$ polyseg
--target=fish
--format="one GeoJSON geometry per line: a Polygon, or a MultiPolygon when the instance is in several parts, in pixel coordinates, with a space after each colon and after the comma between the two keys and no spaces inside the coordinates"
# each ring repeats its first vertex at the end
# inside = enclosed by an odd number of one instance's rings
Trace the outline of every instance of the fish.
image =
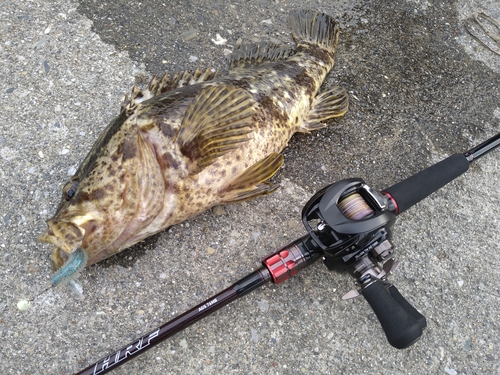
{"type": "Polygon", "coordinates": [[[62,284],[74,279],[82,269],[105,259],[165,229],[195,216],[215,206],[243,201],[271,193],[280,187],[267,182],[284,164],[282,152],[295,132],[307,133],[326,127],[328,120],[344,115],[348,109],[348,95],[345,89],[338,86],[324,90],[320,90],[327,75],[334,65],[340,26],[330,15],[309,10],[303,10],[290,15],[289,22],[295,45],[290,47],[264,43],[244,46],[234,51],[227,75],[221,75],[210,69],[171,75],[165,74],[161,79],[153,78],[146,89],[140,90],[135,86],[122,104],[119,115],[104,129],[75,173],[62,188],[62,198],[54,216],[47,221],[47,229],[38,239],[54,246],[50,257],[55,274],[52,284],[62,284]]]}

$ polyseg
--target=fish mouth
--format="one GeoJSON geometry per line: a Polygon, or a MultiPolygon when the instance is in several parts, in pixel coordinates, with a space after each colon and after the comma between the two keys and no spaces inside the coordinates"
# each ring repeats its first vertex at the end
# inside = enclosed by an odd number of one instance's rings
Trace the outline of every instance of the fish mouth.
{"type": "Polygon", "coordinates": [[[68,260],[69,256],[79,248],[83,242],[85,231],[84,229],[70,222],[58,220],[49,220],[47,223],[48,227],[45,233],[39,237],[40,241],[54,245],[55,247],[52,252],[50,257],[54,271],[58,269],[68,260]]]}
{"type": "Polygon", "coordinates": [[[70,222],[52,219],[47,222],[48,227],[45,233],[39,237],[39,241],[49,243],[55,246],[50,256],[52,267],[55,272],[52,278],[52,283],[55,287],[57,285],[68,284],[78,277],[79,273],[83,270],[87,263],[88,259],[88,255],[86,251],[81,248],[85,233],[84,229],[70,222]]]}

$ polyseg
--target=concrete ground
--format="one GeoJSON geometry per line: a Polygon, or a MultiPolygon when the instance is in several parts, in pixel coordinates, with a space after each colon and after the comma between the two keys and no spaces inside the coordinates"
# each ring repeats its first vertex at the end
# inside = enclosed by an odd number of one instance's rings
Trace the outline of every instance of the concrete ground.
{"type": "MultiPolygon", "coordinates": [[[[446,1],[398,0],[392,2],[299,0],[209,1],[137,1],[100,2],[65,0],[3,1],[0,10],[0,304],[1,374],[72,374],[224,288],[259,266],[259,258],[303,233],[299,211],[311,195],[322,186],[347,177],[363,177],[373,188],[382,189],[456,152],[463,152],[500,131],[500,57],[474,40],[464,29],[471,16],[483,12],[500,22],[499,0],[446,1]],[[39,294],[50,282],[49,246],[36,242],[56,208],[62,185],[74,171],[102,129],[117,114],[122,97],[135,82],[144,83],[152,75],[208,66],[227,71],[226,57],[238,44],[262,41],[291,42],[286,20],[290,11],[300,8],[318,9],[335,16],[343,25],[336,66],[324,86],[339,84],[349,89],[351,104],[348,114],[326,129],[312,134],[295,136],[284,153],[286,165],[273,181],[282,186],[274,195],[248,202],[214,209],[84,271],[81,279],[83,296],[62,288],[39,294]],[[36,296],[26,310],[18,310],[17,302],[36,296]],[[227,40],[226,45],[215,45],[216,33],[227,40]]],[[[390,348],[374,315],[364,299],[341,301],[342,295],[354,287],[350,276],[331,273],[319,262],[283,284],[265,286],[112,372],[118,374],[500,374],[500,265],[498,208],[500,204],[500,150],[476,162],[466,174],[400,216],[393,232],[402,266],[390,279],[407,299],[427,317],[428,327],[420,341],[406,351],[390,348]]]]}

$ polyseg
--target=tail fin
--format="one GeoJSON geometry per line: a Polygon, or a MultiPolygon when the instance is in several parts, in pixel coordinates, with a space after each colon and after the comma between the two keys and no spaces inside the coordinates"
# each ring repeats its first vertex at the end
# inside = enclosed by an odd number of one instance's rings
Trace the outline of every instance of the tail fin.
{"type": "Polygon", "coordinates": [[[292,34],[297,46],[301,46],[306,47],[311,44],[316,45],[326,50],[331,53],[335,53],[337,45],[339,30],[339,24],[331,17],[323,13],[314,12],[309,10],[304,10],[290,16],[290,25],[292,34]]]}

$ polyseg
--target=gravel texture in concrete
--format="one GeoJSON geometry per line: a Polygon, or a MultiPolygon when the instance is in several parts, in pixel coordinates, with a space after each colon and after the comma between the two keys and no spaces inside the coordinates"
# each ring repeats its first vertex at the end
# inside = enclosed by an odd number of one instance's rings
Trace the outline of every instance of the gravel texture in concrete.
{"type": "MultiPolygon", "coordinates": [[[[398,0],[392,2],[287,0],[221,1],[129,1],[17,0],[3,2],[0,11],[0,320],[0,335],[4,343],[0,355],[1,374],[72,374],[223,289],[259,266],[259,258],[305,233],[299,217],[303,205],[321,187],[344,178],[361,177],[376,189],[383,189],[456,152],[463,152],[500,131],[500,57],[473,39],[464,26],[480,11],[500,22],[499,0],[448,1],[398,0]],[[285,152],[285,166],[272,181],[282,186],[275,194],[249,202],[215,208],[85,270],[81,276],[82,296],[62,287],[41,293],[50,283],[49,247],[36,241],[56,208],[63,183],[72,175],[102,129],[118,114],[120,102],[135,82],[143,86],[152,75],[208,67],[227,71],[227,57],[239,44],[263,41],[290,44],[287,14],[302,7],[330,13],[343,24],[336,66],[325,83],[325,88],[338,84],[349,90],[351,106],[345,117],[332,122],[328,128],[311,134],[295,135],[285,152]]],[[[373,312],[362,298],[344,302],[340,297],[354,287],[350,275],[331,273],[319,262],[285,283],[262,287],[116,370],[113,374],[445,374],[500,374],[500,319],[499,256],[500,151],[495,151],[473,164],[467,173],[400,216],[394,229],[394,241],[402,265],[390,279],[413,305],[427,317],[428,327],[419,342],[404,351],[389,346],[373,312]]]]}

